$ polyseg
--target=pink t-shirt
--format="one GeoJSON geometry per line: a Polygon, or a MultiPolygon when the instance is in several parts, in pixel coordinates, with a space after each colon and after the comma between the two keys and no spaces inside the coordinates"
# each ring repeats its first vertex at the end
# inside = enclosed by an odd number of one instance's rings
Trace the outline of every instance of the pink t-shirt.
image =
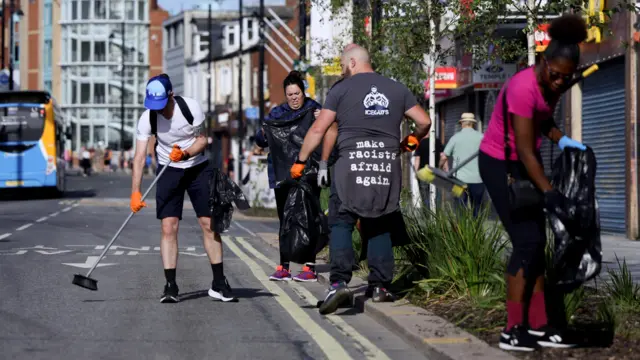
{"type": "MultiPolygon", "coordinates": [[[[545,101],[539,88],[533,66],[519,72],[509,79],[506,85],[508,86],[507,95],[508,111],[513,114],[528,118],[533,120],[536,136],[536,149],[539,150],[542,142],[542,135],[540,132],[540,126],[541,122],[546,120],[553,116],[553,111],[555,104],[548,105],[545,101]]],[[[504,145],[503,104],[502,95],[504,91],[504,86],[497,97],[489,124],[480,146],[481,151],[494,158],[501,160],[505,160],[504,145]]],[[[516,149],[512,121],[509,122],[509,142],[511,149],[510,160],[518,160],[518,155],[516,149]]]]}

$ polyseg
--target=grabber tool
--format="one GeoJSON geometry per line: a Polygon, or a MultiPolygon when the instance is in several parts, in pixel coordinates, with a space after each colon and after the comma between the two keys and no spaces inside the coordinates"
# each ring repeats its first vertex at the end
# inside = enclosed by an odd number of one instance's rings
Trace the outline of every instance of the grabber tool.
{"type": "MultiPolygon", "coordinates": [[[[86,275],[76,274],[74,276],[72,283],[76,285],[90,290],[97,291],[97,280],[90,278],[91,273],[92,273],[102,259],[128,223],[134,214],[132,210],[127,218],[116,233],[111,240],[106,246],[102,253],[89,271],[86,275]]],[[[156,184],[157,182],[164,173],[171,163],[171,161],[169,161],[155,178],[147,190],[142,196],[141,201],[145,201],[144,200],[156,184]]]]}

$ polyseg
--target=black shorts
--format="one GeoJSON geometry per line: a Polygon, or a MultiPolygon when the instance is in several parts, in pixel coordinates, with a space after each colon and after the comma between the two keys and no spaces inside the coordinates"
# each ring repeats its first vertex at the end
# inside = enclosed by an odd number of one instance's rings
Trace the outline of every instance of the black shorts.
{"type": "MultiPolygon", "coordinates": [[[[209,196],[209,181],[214,170],[209,165],[209,160],[190,168],[184,169],[169,167],[158,181],[156,185],[156,210],[157,218],[161,219],[169,217],[178,217],[181,221],[183,208],[185,191],[187,192],[197,217],[210,217],[210,211],[208,202],[209,196]]],[[[160,164],[156,170],[156,176],[165,167],[160,164]]]]}
{"type": "MultiPolygon", "coordinates": [[[[507,165],[505,161],[494,158],[480,151],[478,158],[478,164],[481,177],[495,209],[511,241],[513,249],[510,260],[507,265],[507,273],[515,276],[522,267],[525,277],[535,277],[544,274],[545,264],[546,228],[546,219],[542,205],[519,210],[514,212],[510,211],[506,176],[507,172],[507,165]]],[[[511,162],[512,175],[518,179],[528,179],[528,175],[524,166],[521,162],[511,162]]]]}

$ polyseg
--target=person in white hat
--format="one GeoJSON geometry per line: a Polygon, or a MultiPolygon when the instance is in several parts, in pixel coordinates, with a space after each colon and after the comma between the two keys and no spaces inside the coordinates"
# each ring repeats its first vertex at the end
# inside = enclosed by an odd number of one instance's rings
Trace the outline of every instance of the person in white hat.
{"type": "MultiPolygon", "coordinates": [[[[461,126],[461,130],[450,139],[441,155],[440,163],[441,167],[448,163],[448,158],[453,157],[453,169],[458,164],[478,152],[483,135],[474,128],[477,122],[473,113],[463,113],[459,122],[461,126]]],[[[479,171],[477,157],[456,172],[454,176],[468,185],[468,189],[459,199],[460,203],[466,205],[470,202],[473,208],[474,216],[477,216],[483,202],[485,189],[479,171]]]]}

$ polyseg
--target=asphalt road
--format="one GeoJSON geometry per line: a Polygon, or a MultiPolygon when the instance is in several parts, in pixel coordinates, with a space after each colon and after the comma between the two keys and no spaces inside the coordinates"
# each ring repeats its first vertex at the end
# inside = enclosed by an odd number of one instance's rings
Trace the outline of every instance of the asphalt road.
{"type": "MultiPolygon", "coordinates": [[[[0,199],[0,287],[3,297],[0,303],[0,358],[13,359],[345,359],[424,359],[422,354],[369,317],[352,309],[345,309],[326,317],[318,315],[315,303],[324,296],[325,288],[322,284],[275,283],[267,280],[277,261],[277,251],[251,234],[275,228],[275,224],[263,221],[236,221],[224,236],[225,274],[239,299],[237,303],[214,302],[205,294],[213,278],[193,211],[186,205],[179,236],[180,255],[177,276],[183,302],[176,304],[161,304],[159,300],[164,283],[159,247],[160,228],[152,206],[136,214],[91,277],[98,280],[98,292],[93,292],[71,284],[73,273],[84,274],[127,216],[130,178],[119,175],[97,175],[89,178],[68,177],[67,196],[59,199],[34,199],[27,194],[0,199]]],[[[145,188],[152,181],[145,178],[145,188]]]]}

